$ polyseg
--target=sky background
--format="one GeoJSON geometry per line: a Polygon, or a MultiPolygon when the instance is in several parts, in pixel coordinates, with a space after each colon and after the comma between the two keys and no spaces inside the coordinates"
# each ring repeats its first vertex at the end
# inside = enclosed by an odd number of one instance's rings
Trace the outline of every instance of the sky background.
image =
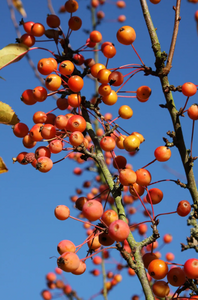
{"type": "MultiPolygon", "coordinates": [[[[26,151],[20,139],[15,137],[10,126],[1,125],[0,136],[1,142],[0,155],[4,160],[10,172],[1,175],[0,190],[1,199],[0,206],[0,229],[1,246],[0,253],[0,266],[1,298],[8,300],[18,299],[23,300],[27,299],[32,300],[41,299],[40,292],[46,288],[45,275],[56,268],[56,258],[48,259],[53,256],[59,256],[56,248],[58,243],[64,239],[72,240],[76,245],[81,244],[86,237],[85,231],[80,223],[70,219],[63,222],[57,220],[54,216],[54,208],[58,205],[63,204],[71,207],[71,215],[77,216],[78,212],[73,207],[70,197],[76,194],[76,188],[82,188],[83,182],[87,180],[93,180],[96,174],[86,171],[87,163],[80,165],[84,172],[78,177],[73,174],[73,168],[80,166],[68,159],[54,166],[50,172],[45,174],[35,170],[31,165],[23,166],[17,163],[12,164],[12,157],[16,157],[21,151],[26,151]]],[[[118,108],[125,103],[133,108],[134,116],[129,120],[120,120],[119,125],[129,132],[138,131],[147,139],[141,146],[137,155],[133,157],[126,156],[128,163],[132,164],[135,171],[154,159],[154,152],[155,148],[164,144],[162,137],[166,137],[166,132],[173,129],[170,117],[165,109],[160,108],[159,104],[165,103],[159,79],[139,73],[129,81],[125,89],[135,91],[142,85],[148,85],[152,90],[152,94],[148,102],[142,104],[135,99],[119,98],[115,106],[111,107],[101,104],[101,113],[112,112],[114,119],[118,114],[118,108]]],[[[105,11],[105,19],[98,28],[102,33],[104,41],[110,41],[114,43],[117,50],[116,56],[109,61],[108,67],[116,67],[131,63],[140,63],[131,47],[119,44],[116,39],[116,32],[123,25],[129,25],[135,29],[137,37],[134,45],[145,64],[150,67],[154,68],[154,58],[146,26],[141,10],[140,1],[134,1],[126,0],[127,7],[123,10],[119,9],[114,5],[115,1],[109,1],[98,9],[105,11]],[[126,21],[122,24],[114,21],[121,14],[126,15],[126,21]]],[[[21,121],[27,124],[30,128],[34,125],[32,119],[34,112],[41,110],[46,112],[56,107],[56,102],[52,97],[41,103],[37,103],[33,106],[27,106],[19,100],[24,90],[40,85],[25,57],[20,62],[8,66],[0,71],[0,76],[6,79],[0,81],[1,93],[0,100],[10,105],[16,113],[21,121]]],[[[177,43],[174,56],[172,69],[169,76],[170,84],[177,86],[189,81],[197,84],[197,72],[198,62],[197,57],[198,41],[194,15],[198,5],[189,3],[183,0],[181,7],[181,19],[177,43]]],[[[175,262],[182,264],[189,258],[198,256],[193,250],[181,252],[180,242],[185,242],[190,230],[186,225],[186,219],[175,215],[160,217],[160,223],[158,227],[161,237],[158,241],[163,260],[167,252],[173,252],[175,256],[175,262]],[[162,236],[167,233],[173,234],[173,243],[163,246],[162,236]]],[[[174,11],[171,7],[177,3],[172,0],[162,0],[159,5],[148,4],[158,34],[162,49],[168,52],[170,44],[174,21],[174,11]]],[[[67,281],[82,299],[88,299],[94,294],[98,293],[102,287],[102,277],[94,277],[88,272],[96,268],[89,259],[86,273],[80,277],[65,273],[67,281]]],[[[148,167],[152,175],[152,182],[163,179],[179,179],[185,182],[184,171],[176,148],[172,148],[172,158],[166,163],[156,163],[148,167]]],[[[161,188],[164,194],[164,198],[161,203],[155,206],[155,214],[176,210],[178,202],[185,199],[192,203],[189,193],[172,182],[158,183],[156,187],[161,188]]],[[[88,37],[83,30],[91,28],[91,18],[90,11],[85,7],[89,4],[89,0],[79,0],[79,10],[74,14],[82,18],[82,30],[78,31],[72,33],[70,42],[74,50],[83,45],[88,37]]],[[[16,32],[10,17],[10,12],[6,1],[1,1],[0,6],[1,29],[0,34],[0,48],[15,42],[16,32]]],[[[121,273],[123,277],[123,281],[109,293],[109,299],[123,297],[123,290],[126,299],[130,299],[133,294],[142,295],[139,283],[135,278],[129,277],[125,268],[121,273]]],[[[35,1],[22,0],[28,16],[25,20],[43,23],[46,27],[46,16],[49,12],[46,1],[35,1]]],[[[181,119],[187,148],[190,148],[192,122],[187,116],[181,119]]],[[[115,261],[121,262],[120,254],[115,251],[110,251],[111,258],[106,265],[107,271],[116,269],[115,261]]],[[[88,79],[83,87],[82,94],[90,100],[94,92],[94,83],[88,79]]],[[[49,56],[47,52],[37,50],[29,53],[36,66],[39,59],[49,56]]],[[[130,222],[140,222],[144,220],[140,204],[137,200],[134,205],[140,212],[131,217],[130,222]]],[[[179,93],[174,93],[174,99],[178,109],[184,105],[186,97],[179,93]]],[[[62,30],[66,33],[69,14],[60,14],[62,30]]],[[[193,156],[197,155],[198,151],[197,136],[197,126],[195,126],[193,149],[193,156]]],[[[47,47],[56,53],[56,48],[53,42],[35,44],[42,47],[47,47]]],[[[65,1],[53,1],[53,6],[56,14],[65,1]]],[[[87,249],[85,245],[79,253],[80,258],[85,257],[87,249]]],[[[54,154],[51,159],[55,161],[65,154],[54,154]]],[[[190,99],[189,104],[197,103],[197,94],[190,99]]],[[[194,174],[198,181],[197,161],[195,162],[194,174]]],[[[93,57],[92,52],[85,52],[85,58],[93,57]]],[[[114,151],[118,156],[124,153],[118,149],[114,151]]],[[[106,59],[100,54],[100,62],[105,63],[106,59]]],[[[20,14],[16,12],[17,23],[21,18],[20,14]]],[[[140,241],[141,237],[135,232],[136,240],[140,241]]],[[[83,190],[83,196],[91,190],[83,190]]],[[[56,114],[63,114],[58,109],[56,114]]],[[[147,234],[151,234],[150,227],[147,234]]],[[[102,295],[97,298],[102,300],[102,295]]],[[[23,34],[23,28],[19,28],[23,34]]]]}

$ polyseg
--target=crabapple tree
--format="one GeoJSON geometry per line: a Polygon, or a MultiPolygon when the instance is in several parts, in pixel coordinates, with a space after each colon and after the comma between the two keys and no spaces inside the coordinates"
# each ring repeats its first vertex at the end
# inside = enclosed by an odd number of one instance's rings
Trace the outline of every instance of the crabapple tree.
{"type": "MultiPolygon", "coordinates": [[[[128,1],[91,0],[87,1],[67,0],[55,14],[52,3],[48,0],[49,14],[43,12],[43,23],[36,20],[26,21],[22,1],[8,1],[14,27],[18,35],[16,42],[5,46],[0,52],[0,68],[9,68],[12,62],[20,66],[21,60],[27,58],[39,82],[37,86],[28,87],[20,94],[24,112],[17,112],[22,120],[20,121],[8,104],[0,102],[0,122],[12,126],[14,143],[22,142],[21,150],[13,160],[19,172],[29,172],[24,165],[30,165],[31,171],[52,174],[57,167],[70,184],[71,160],[76,183],[76,190],[70,201],[60,196],[56,197],[53,220],[65,224],[71,220],[86,230],[84,241],[79,233],[78,246],[66,236],[54,246],[58,253],[53,271],[46,274],[47,285],[41,293],[42,299],[49,300],[61,296],[71,299],[80,299],[81,293],[77,285],[71,286],[67,280],[68,273],[85,279],[87,275],[103,278],[103,285],[90,295],[90,299],[98,297],[111,298],[111,291],[117,289],[123,278],[127,277],[138,282],[140,291],[134,293],[129,282],[127,286],[132,300],[145,299],[198,299],[198,224],[198,195],[194,171],[197,157],[194,134],[198,115],[198,104],[193,103],[197,92],[197,82],[191,78],[176,85],[171,74],[174,70],[174,54],[180,32],[181,12],[181,0],[174,0],[165,6],[168,12],[167,21],[172,18],[172,31],[167,31],[170,47],[166,52],[160,42],[163,38],[155,26],[162,21],[156,19],[152,12],[161,14],[161,5],[164,0],[140,0],[135,3],[128,1]],[[173,237],[171,230],[164,234],[160,225],[178,224],[183,217],[191,227],[187,237],[181,234],[180,251],[190,254],[184,258],[175,259],[175,249],[171,246],[173,237]],[[142,37],[132,17],[126,20],[125,15],[111,16],[115,19],[107,19],[104,13],[114,7],[113,11],[126,10],[128,5],[141,15],[142,28],[147,34],[147,46],[141,41],[142,37]],[[172,160],[172,165],[176,159],[182,167],[185,177],[166,165],[172,160]],[[161,87],[160,102],[149,105],[155,92],[155,85],[161,87]],[[177,174],[175,179],[161,177],[161,165],[167,167],[169,176],[177,174]],[[23,121],[23,115],[26,109],[31,111],[33,123],[23,121]],[[141,47],[146,48],[152,46],[153,60],[148,59],[141,47]],[[108,26],[114,33],[113,43],[110,34],[107,41],[102,33],[106,25],[105,37],[108,36],[108,26]],[[15,14],[16,8],[24,17],[19,23],[15,14]],[[83,19],[88,17],[91,21],[89,28],[85,28],[83,19]],[[39,52],[39,59],[33,63],[29,57],[39,52]],[[163,258],[160,251],[164,245],[168,249],[163,258]],[[115,268],[108,270],[108,262],[113,262],[115,268]],[[159,135],[162,141],[153,142],[155,135],[159,135]],[[172,194],[173,201],[166,196],[167,190],[172,194]],[[169,116],[161,131],[161,123],[166,119],[165,115],[169,116]],[[154,79],[156,82],[151,89],[150,84],[154,79]],[[94,269],[90,269],[90,262],[95,265],[94,269]],[[179,99],[179,104],[174,100],[174,96],[179,99]],[[127,274],[120,274],[127,268],[127,274]],[[62,22],[63,17],[67,20],[66,24],[62,22]],[[184,189],[186,197],[181,196],[184,189]],[[129,60],[126,64],[125,53],[129,60]],[[146,126],[146,138],[143,130],[146,126]]],[[[65,188],[58,178],[54,178],[56,194],[64,195],[65,188]]],[[[48,174],[42,174],[43,185],[47,185],[47,179],[48,174]]],[[[187,7],[198,1],[183,1],[187,7]]],[[[26,75],[31,86],[31,72],[27,71],[26,75]]],[[[198,22],[197,11],[194,22],[198,22]]],[[[6,170],[5,164],[1,169],[6,170]]]]}

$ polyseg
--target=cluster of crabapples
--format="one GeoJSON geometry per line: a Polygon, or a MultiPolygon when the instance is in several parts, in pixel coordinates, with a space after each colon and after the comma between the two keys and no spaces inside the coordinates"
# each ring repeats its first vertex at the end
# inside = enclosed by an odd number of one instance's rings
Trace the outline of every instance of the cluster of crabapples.
{"type": "MultiPolygon", "coordinates": [[[[114,152],[116,148],[125,150],[129,153],[136,153],[144,139],[143,135],[137,132],[122,134],[109,113],[106,118],[101,115],[99,109],[99,104],[103,103],[108,106],[114,105],[118,100],[118,95],[125,84],[135,73],[143,70],[141,65],[125,76],[121,71],[132,66],[132,64],[113,69],[107,69],[108,60],[116,56],[116,47],[110,42],[102,42],[102,34],[96,30],[91,32],[85,44],[75,51],[69,47],[69,38],[72,32],[81,29],[82,21],[79,17],[71,15],[78,10],[78,3],[74,0],[68,0],[64,6],[65,11],[71,14],[68,23],[68,32],[66,38],[60,26],[61,22],[58,16],[54,15],[47,16],[47,24],[51,29],[46,30],[43,24],[31,22],[21,22],[26,32],[19,41],[29,47],[34,46],[35,38],[44,35],[49,39],[53,39],[58,47],[59,43],[63,49],[63,55],[57,55],[46,49],[53,57],[41,58],[37,64],[37,68],[41,75],[47,76],[45,80],[45,87],[41,86],[25,90],[22,94],[21,99],[27,106],[44,101],[55,93],[61,97],[56,100],[56,107],[49,112],[38,111],[34,113],[33,118],[34,125],[29,129],[26,124],[19,122],[13,128],[14,135],[23,139],[24,148],[31,149],[37,147],[34,152],[22,152],[13,160],[25,165],[30,164],[41,172],[45,173],[51,170],[54,164],[51,158],[51,154],[57,154],[63,151],[69,152],[62,160],[68,157],[73,158],[74,153],[79,154],[77,161],[82,162],[81,154],[86,154],[91,161],[94,145],[86,130],[88,121],[85,115],[94,115],[102,126],[96,133],[101,148],[105,154],[107,165],[107,158],[112,159],[114,168],[118,171],[117,182],[123,186],[124,191],[129,190],[131,199],[139,199],[147,191],[145,201],[152,207],[163,200],[163,192],[157,188],[147,188],[151,182],[152,178],[150,173],[145,166],[135,171],[128,165],[125,157],[121,155],[116,156],[114,152]],[[100,83],[98,90],[98,98],[87,101],[83,94],[84,78],[89,75],[100,83]],[[94,49],[95,45],[100,45],[100,50],[107,61],[106,64],[97,63],[91,58],[85,59],[81,52],[87,48],[94,49]],[[62,110],[62,114],[56,115],[52,112],[56,109],[62,110]],[[47,146],[38,146],[38,142],[47,142],[47,146]],[[83,73],[77,68],[84,63],[83,73]],[[126,76],[130,77],[125,80],[126,76]]],[[[101,202],[94,198],[78,197],[75,201],[75,206],[89,222],[84,222],[95,229],[87,237],[83,244],[76,246],[70,240],[64,240],[59,243],[57,248],[60,255],[57,261],[59,269],[77,275],[83,274],[86,269],[85,260],[112,246],[116,241],[122,243],[127,252],[131,252],[127,239],[132,229],[129,224],[119,218],[117,213],[111,209],[105,210],[101,202]],[[88,244],[90,256],[80,259],[76,253],[84,244],[88,244]],[[99,225],[91,224],[95,221],[100,221],[99,225]]],[[[198,277],[198,259],[190,259],[185,262],[184,269],[177,267],[168,270],[167,263],[151,252],[142,255],[145,268],[149,270],[147,275],[156,280],[152,287],[154,294],[158,297],[163,297],[169,294],[169,287],[167,282],[162,280],[166,276],[169,283],[174,286],[180,286],[184,284],[187,278],[194,279],[198,277]]],[[[132,45],[136,38],[135,30],[129,26],[122,26],[117,32],[117,41],[124,45],[132,45]]],[[[188,82],[182,85],[181,91],[187,98],[186,103],[179,113],[183,115],[189,98],[197,93],[197,85],[188,82]]],[[[171,156],[171,150],[166,146],[159,146],[154,150],[155,161],[164,162],[169,160],[171,156]]],[[[140,86],[134,93],[137,100],[143,103],[147,101],[151,94],[151,89],[147,86],[140,86]]],[[[55,210],[56,219],[65,220],[72,217],[69,208],[64,205],[58,205],[55,210]]],[[[191,207],[188,201],[182,199],[179,203],[175,213],[183,217],[189,214],[191,207]]],[[[119,107],[117,118],[130,119],[133,115],[133,110],[127,104],[119,107]]],[[[188,115],[193,121],[198,120],[198,105],[193,103],[187,110],[188,115]]],[[[140,235],[145,235],[146,224],[139,224],[138,229],[140,235]]],[[[51,296],[45,291],[42,298],[49,300],[51,296]]],[[[156,5],[160,1],[149,0],[156,5]]],[[[125,1],[117,1],[118,5],[125,1]]],[[[148,209],[145,214],[150,215],[148,209]]],[[[54,283],[55,279],[48,281],[54,283]]],[[[75,174],[80,174],[79,169],[75,174]]],[[[129,213],[133,214],[133,208],[129,213]]],[[[111,283],[108,288],[112,287],[111,283]]]]}
{"type": "MultiPolygon", "coordinates": [[[[77,22],[78,17],[71,17],[68,24],[69,28],[68,35],[66,39],[61,30],[57,31],[53,29],[52,33],[57,32],[64,37],[58,39],[66,54],[68,49],[70,50],[68,54],[45,58],[40,59],[37,65],[37,68],[41,75],[46,75],[45,82],[45,87],[39,85],[33,89],[27,89],[22,93],[21,100],[27,105],[33,105],[36,103],[45,101],[49,97],[54,94],[58,94],[62,96],[56,100],[57,107],[50,112],[46,113],[42,111],[35,112],[33,116],[33,121],[35,124],[30,130],[26,124],[19,122],[14,126],[13,131],[16,136],[23,139],[23,145],[29,149],[35,147],[38,142],[47,141],[49,145],[38,147],[34,153],[21,152],[14,160],[22,164],[32,163],[32,165],[42,172],[48,172],[52,167],[51,153],[55,154],[59,153],[63,150],[77,151],[78,147],[89,149],[92,146],[90,137],[86,136],[86,121],[82,115],[82,109],[90,108],[85,101],[85,97],[81,95],[84,84],[84,77],[90,74],[101,83],[98,89],[98,101],[110,106],[116,103],[118,99],[117,91],[111,88],[120,86],[119,91],[124,84],[124,77],[122,73],[116,69],[110,70],[103,64],[99,63],[95,63],[93,59],[86,59],[77,51],[73,51],[73,55],[71,55],[72,50],[68,47],[68,40],[69,36],[73,30],[78,30],[81,26],[81,21],[77,22]],[[63,111],[70,109],[67,114],[56,115],[51,112],[57,108],[63,111]],[[86,72],[81,73],[76,66],[84,64],[86,72]],[[69,144],[69,147],[65,148],[64,144],[69,144]]],[[[125,149],[130,152],[139,149],[140,143],[144,141],[143,135],[134,132],[128,136],[117,133],[110,136],[105,136],[101,139],[100,144],[101,148],[105,151],[112,151],[116,145],[120,149],[125,149]]],[[[136,37],[134,29],[129,26],[124,26],[117,31],[117,38],[119,42],[125,45],[129,45],[133,43],[136,37]]],[[[42,24],[30,22],[22,23],[26,32],[25,36],[41,36],[42,34],[49,35],[49,30],[46,30],[42,24]]],[[[100,31],[93,30],[85,45],[79,48],[92,48],[103,40],[100,31]]],[[[115,46],[109,42],[105,42],[101,44],[101,51],[107,59],[107,60],[115,56],[116,52],[115,46]]],[[[148,100],[152,90],[146,86],[141,86],[135,91],[136,97],[140,102],[144,102],[148,100]]],[[[118,114],[120,118],[127,119],[131,118],[133,114],[132,109],[127,105],[122,105],[119,109],[118,114]]],[[[60,19],[55,15],[48,15],[47,20],[48,26],[52,28],[59,28],[60,24],[60,19]]],[[[78,3],[74,0],[68,0],[65,4],[65,9],[70,13],[75,12],[78,8],[78,3]]],[[[20,42],[30,46],[22,35],[20,42]]],[[[109,126],[114,126],[108,119],[109,126]]],[[[97,105],[90,101],[89,105],[97,105]]]]}
{"type": "MultiPolygon", "coordinates": [[[[60,255],[57,260],[57,264],[60,269],[66,272],[71,272],[72,274],[79,275],[83,274],[86,270],[86,266],[85,262],[88,258],[93,257],[93,263],[97,265],[101,263],[101,257],[95,256],[102,251],[104,251],[105,255],[115,242],[122,242],[125,250],[131,253],[131,250],[126,240],[129,235],[131,230],[130,225],[120,219],[115,211],[111,209],[104,210],[103,206],[100,201],[94,199],[89,201],[86,197],[79,197],[75,203],[76,208],[80,210],[84,216],[88,221],[80,221],[84,222],[85,228],[90,228],[90,226],[94,226],[94,230],[88,230],[88,236],[83,243],[76,247],[73,242],[69,240],[63,240],[58,244],[57,249],[60,255]],[[88,250],[89,255],[81,259],[76,254],[84,244],[87,244],[89,251],[88,250]],[[94,221],[101,222],[96,225],[93,224],[94,221]]],[[[167,264],[164,260],[160,259],[158,254],[151,251],[153,249],[157,246],[157,242],[152,245],[150,243],[146,248],[149,252],[142,251],[142,257],[145,268],[148,270],[148,280],[156,280],[152,287],[154,294],[159,297],[163,297],[169,294],[170,290],[168,283],[177,288],[186,282],[187,278],[194,279],[198,277],[198,259],[190,259],[185,262],[184,268],[176,267],[169,269],[167,264]],[[167,275],[167,281],[160,280],[165,278],[167,275]]],[[[58,205],[54,212],[57,219],[62,221],[70,218],[78,220],[70,215],[70,209],[64,205],[58,205]]],[[[179,215],[183,217],[190,213],[191,207],[188,201],[183,200],[179,202],[176,212],[179,215]]],[[[164,237],[164,243],[170,243],[172,239],[171,234],[166,234],[164,237]]],[[[172,261],[175,256],[171,253],[167,253],[166,257],[167,261],[172,261]]],[[[109,281],[108,282],[107,290],[110,290],[116,284],[109,281]]],[[[101,273],[97,269],[92,271],[93,276],[97,276],[101,273]]],[[[131,276],[135,275],[135,271],[129,268],[128,272],[131,276]]],[[[118,265],[118,270],[123,269],[122,265],[118,265]]],[[[140,228],[140,234],[146,233],[142,227],[142,233],[140,228]]]]}

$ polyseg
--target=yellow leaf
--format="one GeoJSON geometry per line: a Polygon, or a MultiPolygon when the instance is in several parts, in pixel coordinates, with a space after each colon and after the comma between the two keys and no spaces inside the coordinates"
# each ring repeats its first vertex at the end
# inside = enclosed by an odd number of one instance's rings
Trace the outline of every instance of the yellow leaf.
{"type": "Polygon", "coordinates": [[[23,58],[26,53],[28,52],[29,48],[23,44],[17,43],[19,44],[10,44],[5,47],[4,48],[0,50],[0,69],[1,69],[6,66],[10,64],[18,61],[23,58]]]}
{"type": "Polygon", "coordinates": [[[24,18],[27,17],[26,11],[25,10],[23,6],[23,4],[21,0],[12,0],[13,5],[24,18]]]}
{"type": "Polygon", "coordinates": [[[0,156],[0,174],[6,172],[8,172],[8,170],[2,158],[0,156]]]}
{"type": "Polygon", "coordinates": [[[9,105],[0,101],[0,123],[3,124],[10,125],[14,125],[18,123],[20,121],[15,113],[9,105]]]}

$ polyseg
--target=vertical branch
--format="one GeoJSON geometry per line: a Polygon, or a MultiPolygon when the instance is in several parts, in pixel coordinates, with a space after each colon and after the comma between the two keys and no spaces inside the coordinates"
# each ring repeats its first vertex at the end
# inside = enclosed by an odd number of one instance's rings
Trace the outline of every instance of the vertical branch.
{"type": "Polygon", "coordinates": [[[102,265],[101,263],[102,269],[103,283],[103,295],[105,300],[108,300],[107,294],[106,279],[106,272],[105,268],[104,255],[103,250],[102,252],[102,265]]]}
{"type": "MultiPolygon", "coordinates": [[[[187,187],[191,195],[192,199],[194,203],[194,209],[191,216],[188,220],[188,225],[194,226],[194,231],[191,228],[191,236],[193,231],[193,236],[197,242],[198,238],[197,239],[198,234],[197,222],[198,198],[198,193],[195,179],[193,171],[193,164],[190,157],[189,152],[186,148],[181,125],[178,112],[176,108],[171,90],[169,88],[170,84],[169,83],[168,77],[164,71],[164,61],[158,59],[163,53],[160,49],[160,45],[158,45],[158,38],[151,19],[146,0],[140,0],[141,5],[144,16],[147,26],[155,56],[158,61],[159,65],[156,65],[157,69],[156,75],[160,78],[162,88],[166,101],[166,105],[170,114],[175,133],[174,142],[175,145],[178,149],[185,172],[187,180],[187,187]],[[158,50],[156,52],[156,44],[158,50]],[[190,220],[193,219],[193,222],[190,220]]],[[[175,25],[175,33],[173,33],[173,43],[171,46],[170,54],[173,55],[176,39],[178,29],[175,25]]],[[[179,22],[178,18],[180,6],[180,0],[177,0],[177,9],[176,13],[177,23],[179,22]]],[[[193,242],[191,246],[190,243],[188,247],[195,248],[193,242]]],[[[169,61],[173,62],[171,56],[169,61]]]]}
{"type": "Polygon", "coordinates": [[[164,73],[168,74],[169,73],[172,66],[172,62],[175,49],[176,42],[178,33],[180,20],[181,20],[180,13],[181,0],[177,0],[177,2],[176,7],[173,7],[173,8],[175,11],[175,20],[173,33],[168,57],[166,67],[164,69],[164,73]]]}

